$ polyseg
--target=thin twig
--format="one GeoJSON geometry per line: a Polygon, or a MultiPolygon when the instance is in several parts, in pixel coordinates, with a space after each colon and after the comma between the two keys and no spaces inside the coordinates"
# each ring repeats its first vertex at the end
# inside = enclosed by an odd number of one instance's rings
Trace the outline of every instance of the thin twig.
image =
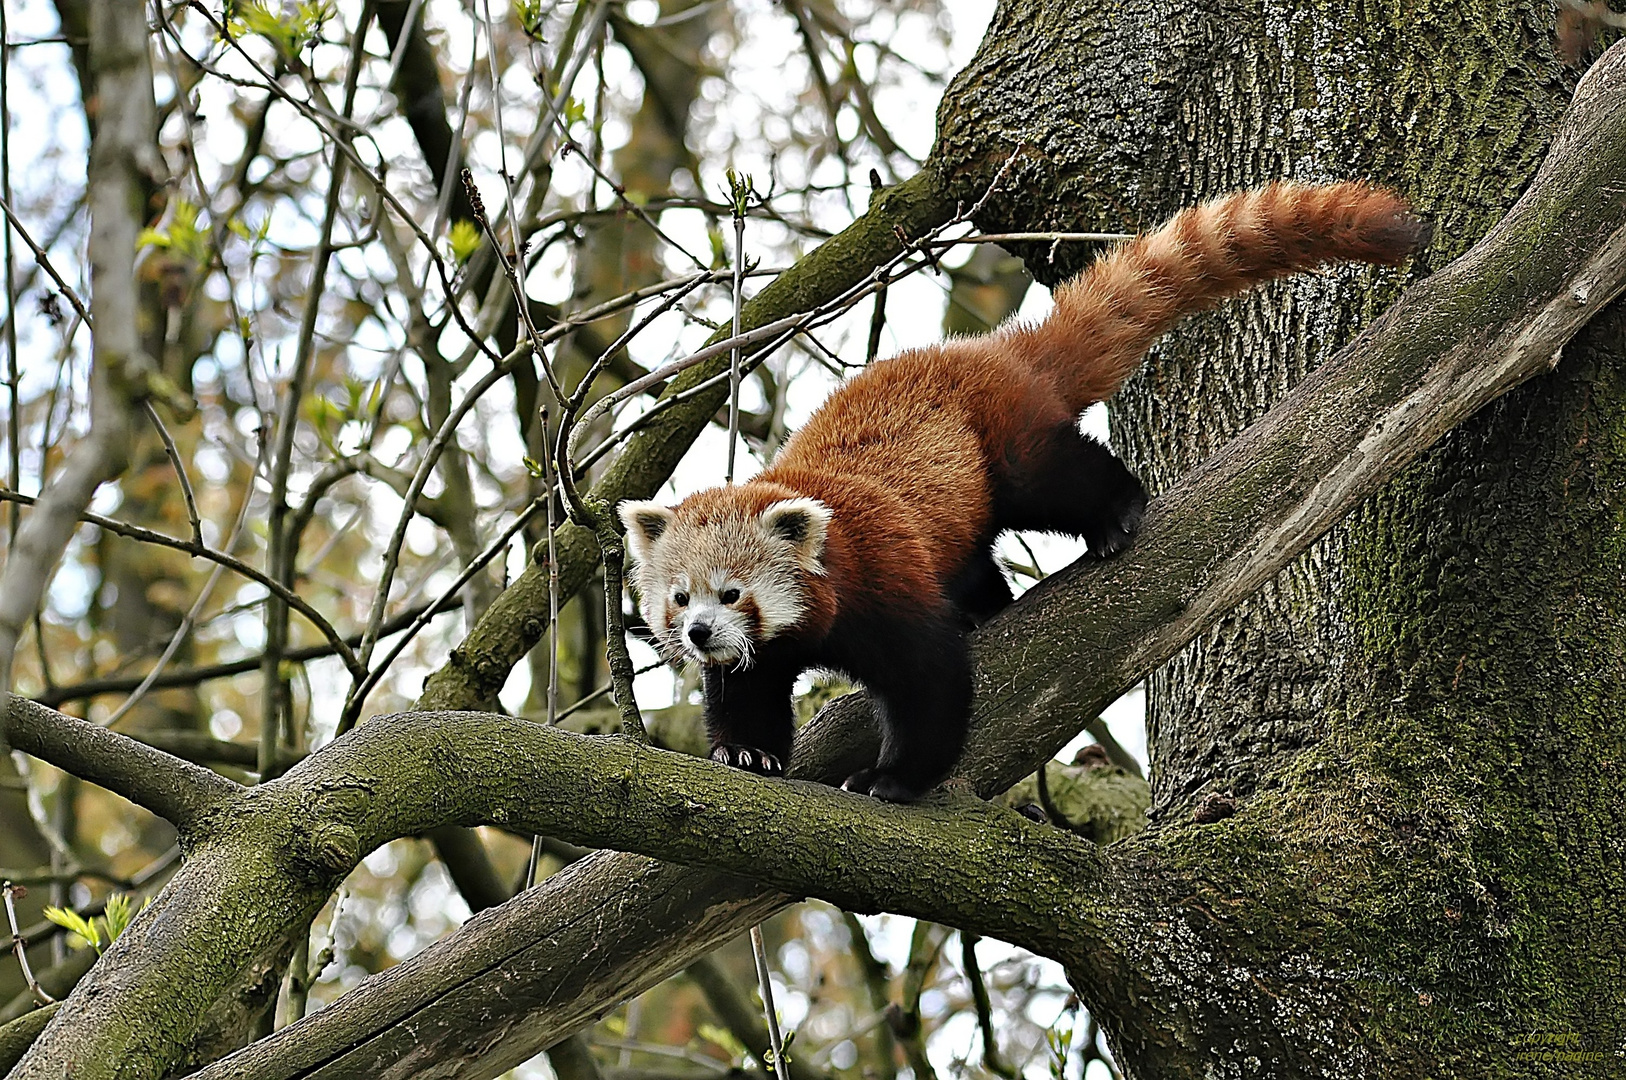
{"type": "MultiPolygon", "coordinates": [[[[732,335],[735,340],[740,338],[743,300],[745,208],[751,188],[751,179],[748,175],[742,177],[730,168],[727,173],[733,212],[734,236],[734,267],[732,301],[732,335]]],[[[741,349],[737,344],[730,353],[730,388],[725,483],[732,484],[734,480],[739,423],[739,410],[741,349]]]]}
{"type": "Polygon", "coordinates": [[[706,269],[706,263],[680,244],[665,231],[647,209],[629,197],[624,186],[615,181],[594,162],[569,135],[562,118],[555,118],[559,126],[562,140],[593,171],[597,178],[609,186],[625,208],[636,216],[671,247],[685,255],[698,269],[706,269]]]}
{"type": "MultiPolygon", "coordinates": [[[[863,298],[903,274],[896,272],[910,261],[912,255],[947,230],[964,223],[978,213],[1001,184],[1018,156],[1019,149],[1009,156],[979,200],[918,240],[906,239],[896,254],[864,280],[854,285],[832,300],[809,311],[792,314],[713,343],[625,385],[596,402],[583,417],[576,432],[590,428],[592,421],[621,401],[702,362],[740,348],[775,338],[789,331],[799,331],[835,317],[863,298]]],[[[576,447],[571,447],[571,458],[576,457],[576,447]]]]}
{"type": "MultiPolygon", "coordinates": [[[[553,490],[552,455],[544,453],[542,459],[544,488],[550,495],[546,502],[546,532],[548,583],[549,623],[547,639],[549,654],[548,659],[547,722],[550,726],[555,723],[558,705],[558,648],[557,633],[559,602],[559,579],[556,544],[557,523],[555,513],[555,500],[550,496],[553,490]]],[[[548,429],[549,413],[544,405],[540,412],[540,425],[545,440],[548,429]]]]}
{"type": "Polygon", "coordinates": [[[13,951],[18,961],[22,973],[28,986],[36,1001],[41,1005],[49,1005],[55,1001],[38,983],[31,969],[26,953],[26,945],[17,921],[13,895],[23,895],[25,890],[8,880],[0,884],[0,890],[3,894],[13,951]]]}
{"type": "Polygon", "coordinates": [[[204,542],[195,494],[176,444],[150,400],[145,400],[142,405],[160,437],[180,485],[192,530],[193,541],[201,546],[204,542]]]}
{"type": "MultiPolygon", "coordinates": [[[[272,462],[267,530],[267,571],[270,578],[292,587],[295,558],[285,520],[289,512],[287,494],[299,417],[316,352],[316,329],[329,265],[334,253],[333,233],[337,222],[346,171],[345,140],[335,132],[334,149],[322,221],[298,333],[296,355],[276,436],[276,449],[272,462]]],[[[281,672],[282,653],[288,640],[287,610],[281,602],[272,601],[265,611],[266,645],[263,667],[259,770],[262,776],[270,775],[276,764],[278,742],[285,718],[291,723],[292,702],[281,672]]],[[[364,39],[374,11],[371,5],[364,5],[351,41],[351,55],[345,78],[342,119],[352,115],[364,52],[364,39]]]]}
{"type": "MultiPolygon", "coordinates": [[[[614,683],[606,683],[580,698],[569,706],[560,711],[555,722],[561,722],[614,690],[614,683]]],[[[634,676],[645,674],[668,665],[663,661],[656,662],[634,670],[634,676]]]]}
{"type": "MultiPolygon", "coordinates": [[[[226,553],[189,540],[185,540],[86,511],[78,515],[80,520],[124,537],[173,549],[214,562],[264,587],[292,609],[306,618],[324,637],[333,651],[353,673],[362,670],[355,654],[326,619],[293,591],[258,569],[226,553]]],[[[0,501],[12,501],[27,506],[35,506],[38,499],[0,487],[0,501]]]]}
{"type": "Polygon", "coordinates": [[[977,935],[962,930],[960,934],[962,949],[962,966],[971,990],[983,1045],[983,1064],[991,1072],[1008,1080],[1018,1080],[1019,1072],[1003,1061],[998,1050],[992,1018],[992,1009],[989,994],[975,952],[975,947],[979,940],[977,935]]]}
{"type": "Polygon", "coordinates": [[[875,290],[873,306],[866,347],[865,362],[866,366],[871,365],[878,359],[882,333],[886,319],[887,281],[881,280],[875,290]]]}
{"type": "Polygon", "coordinates": [[[1102,243],[1132,240],[1138,234],[1111,232],[1040,232],[974,234],[953,238],[932,239],[920,242],[920,246],[935,248],[945,248],[966,244],[1033,242],[1045,241],[1054,242],[1089,242],[1102,243]]]}
{"type": "Polygon", "coordinates": [[[644,743],[650,741],[633,693],[633,682],[635,673],[627,647],[622,607],[624,556],[624,543],[613,523],[613,515],[601,512],[595,534],[598,539],[604,566],[604,588],[606,608],[606,653],[615,703],[621,715],[623,733],[644,743]]]}
{"type": "Polygon", "coordinates": [[[408,210],[344,137],[332,127],[333,113],[294,96],[241,45],[226,24],[217,19],[200,0],[189,0],[188,8],[197,12],[259,75],[262,81],[257,83],[235,78],[208,65],[184,50],[178,33],[166,18],[162,20],[165,31],[174,42],[175,50],[198,68],[230,84],[247,86],[270,93],[291,105],[317,127],[356,172],[370,180],[376,194],[418,238],[439,278],[445,298],[445,309],[476,348],[495,361],[496,353],[467,321],[457,303],[458,294],[441,254],[414,214],[408,210]]]}
{"type": "Polygon", "coordinates": [[[73,289],[56,269],[45,250],[36,243],[10,205],[8,199],[0,198],[0,207],[13,228],[33,252],[37,265],[47,273],[57,285],[60,293],[66,297],[85,325],[93,328],[91,316],[86,306],[73,289]]]}
{"type": "Polygon", "coordinates": [[[515,521],[494,539],[480,555],[467,566],[436,601],[420,612],[382,660],[368,670],[346,704],[335,731],[335,737],[349,731],[356,723],[367,696],[399,656],[429,621],[478,573],[499,553],[505,550],[510,540],[526,526],[553,495],[549,493],[535,500],[517,515],[515,521]]]}
{"type": "MultiPolygon", "coordinates": [[[[227,678],[257,670],[261,663],[260,653],[242,659],[163,672],[154,677],[152,672],[139,676],[97,678],[71,684],[53,685],[33,698],[39,703],[54,708],[71,701],[81,701],[107,694],[195,686],[214,679],[227,678]]],[[[443,597],[438,601],[416,606],[394,617],[386,623],[382,636],[391,636],[401,631],[427,611],[430,618],[458,610],[463,605],[460,597],[443,597]]],[[[302,663],[335,655],[331,644],[322,643],[285,650],[284,661],[290,663],[302,663]]],[[[355,633],[342,640],[353,647],[360,642],[360,633],[355,633]]]]}
{"type": "Polygon", "coordinates": [[[784,1064],[784,1048],[778,1021],[765,944],[760,923],[751,928],[750,937],[770,1041],[771,1062],[765,1062],[777,1080],[789,1080],[784,1064]]]}
{"type": "MultiPolygon", "coordinates": [[[[485,231],[513,296],[515,307],[525,339],[531,343],[533,354],[542,368],[546,381],[557,399],[565,396],[543,348],[539,333],[530,315],[530,306],[517,264],[523,264],[524,254],[516,244],[514,258],[510,258],[487,214],[478,188],[475,184],[471,170],[465,167],[461,173],[461,180],[476,221],[485,231]]],[[[511,204],[512,195],[505,178],[505,187],[511,204]]]]}

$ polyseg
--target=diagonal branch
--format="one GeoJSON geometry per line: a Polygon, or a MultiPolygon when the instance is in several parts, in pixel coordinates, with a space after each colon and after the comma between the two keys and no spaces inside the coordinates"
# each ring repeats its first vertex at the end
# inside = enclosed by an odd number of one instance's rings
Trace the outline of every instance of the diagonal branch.
{"type": "MultiPolygon", "coordinates": [[[[985,793],[1031,770],[1101,707],[1309,544],[1361,498],[1418,456],[1449,427],[1515,384],[1546,369],[1571,335],[1626,285],[1626,201],[1605,194],[1626,187],[1626,45],[1617,45],[1589,72],[1541,170],[1508,216],[1466,256],[1408,291],[1390,312],[1261,421],[1156,503],[1134,548],[1107,564],[1081,564],[1053,577],[977,636],[977,723],[959,769],[985,793]]],[[[599,853],[354,991],[333,1006],[199,1074],[208,1080],[339,1075],[346,1062],[377,1077],[407,1077],[422,1061],[480,1058],[463,1076],[494,1076],[597,1017],[610,1004],[649,987],[790,901],[730,876],[599,853]]],[[[874,751],[860,696],[835,702],[797,745],[798,775],[828,778],[843,776],[855,755],[874,751]]]]}
{"type": "MultiPolygon", "coordinates": [[[[1067,959],[1076,977],[1110,983],[1135,959],[1114,949],[1114,927],[1147,916],[1130,908],[1112,862],[1075,838],[950,794],[914,807],[888,807],[825,789],[751,777],[616,739],[583,739],[497,715],[443,713],[378,719],[312,756],[281,779],[243,792],[223,808],[159,903],[136,920],[79,987],[14,1075],[157,1076],[181,1054],[214,995],[319,906],[330,887],[377,843],[445,823],[514,825],[713,868],[707,871],[608,854],[594,855],[316,1014],[195,1075],[204,1078],[419,1074],[426,1061],[479,1061],[462,1075],[490,1076],[573,1032],[620,997],[647,987],[804,892],[859,909],[886,908],[993,933],[1067,959]]],[[[1599,196],[1626,184],[1626,44],[1611,50],[1586,79],[1542,169],[1508,217],[1468,255],[1407,292],[1392,310],[1265,418],[1158,503],[1136,548],[1110,563],[1079,566],[1057,576],[978,635],[978,722],[960,770],[984,794],[1031,770],[1123,685],[1212,621],[1475,408],[1546,367],[1571,334],[1626,286],[1626,201],[1599,196]]],[[[844,698],[799,743],[798,775],[830,778],[867,742],[861,698],[844,698]]]]}
{"type": "Polygon", "coordinates": [[[19,697],[13,700],[10,729],[13,747],[122,796],[171,822],[185,836],[196,832],[208,816],[241,791],[238,785],[214,772],[87,721],[60,713],[19,697]]]}

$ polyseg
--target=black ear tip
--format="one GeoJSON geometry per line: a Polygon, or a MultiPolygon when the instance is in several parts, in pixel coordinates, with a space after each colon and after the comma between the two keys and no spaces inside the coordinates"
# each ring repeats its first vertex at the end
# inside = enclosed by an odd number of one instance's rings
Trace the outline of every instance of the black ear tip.
{"type": "Polygon", "coordinates": [[[618,514],[629,533],[635,533],[648,540],[654,540],[663,534],[670,522],[672,514],[668,509],[654,504],[629,501],[621,503],[618,509],[618,514]]]}

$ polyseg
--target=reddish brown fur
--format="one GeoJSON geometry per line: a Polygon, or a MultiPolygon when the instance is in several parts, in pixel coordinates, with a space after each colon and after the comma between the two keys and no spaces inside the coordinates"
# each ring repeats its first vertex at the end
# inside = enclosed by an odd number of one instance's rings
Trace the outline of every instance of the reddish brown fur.
{"type": "Polygon", "coordinates": [[[662,646],[702,659],[708,729],[717,761],[777,773],[789,753],[792,725],[788,699],[796,676],[810,666],[833,667],[863,681],[875,701],[884,736],[876,767],[853,774],[846,786],[883,798],[911,800],[943,777],[962,746],[973,691],[964,630],[1010,603],[1010,591],[990,552],[998,533],[1007,527],[1058,530],[1082,536],[1096,556],[1108,556],[1129,544],[1147,501],[1144,487],[1107,449],[1077,432],[1078,413],[1115,392],[1151,345],[1180,318],[1265,280],[1333,261],[1399,262],[1428,231],[1395,195],[1357,182],[1318,187],[1283,183],[1226,197],[1183,212],[1160,229],[1108,251],[1084,274],[1056,290],[1053,314],[1037,326],[1010,324],[986,336],[946,341],[875,364],[835,392],[756,480],[697,493],[671,511],[652,504],[623,504],[622,515],[640,560],[637,579],[662,646]],[[751,650],[713,652],[708,642],[744,614],[751,650]],[[745,584],[737,601],[701,592],[706,574],[745,584]],[[762,632],[767,602],[780,614],[771,633],[762,632]]]}
{"type": "Polygon", "coordinates": [[[837,602],[847,610],[941,597],[943,585],[990,535],[993,462],[1015,470],[1035,452],[1033,439],[1114,393],[1155,341],[1183,315],[1207,308],[1262,281],[1336,261],[1401,262],[1428,230],[1393,192],[1354,182],[1323,186],[1282,183],[1217,199],[1181,212],[1162,228],[1107,251],[1084,273],[1056,290],[1054,311],[1039,325],[1010,324],[988,335],[950,340],[876,363],[834,393],[759,477],[741,486],[698,493],[678,508],[684,514],[749,503],[753,510],[799,494],[821,499],[833,512],[826,549],[826,576],[811,582],[816,602],[806,629],[817,638],[834,618],[837,602]]]}

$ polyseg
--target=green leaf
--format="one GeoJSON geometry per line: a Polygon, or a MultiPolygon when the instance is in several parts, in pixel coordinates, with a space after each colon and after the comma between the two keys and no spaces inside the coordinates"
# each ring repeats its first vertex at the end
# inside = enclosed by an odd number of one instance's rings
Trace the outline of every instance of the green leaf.
{"type": "MultiPolygon", "coordinates": [[[[780,1050],[783,1064],[788,1066],[793,1059],[790,1050],[796,1036],[796,1030],[791,1030],[783,1034],[780,1050]]],[[[765,1063],[774,1066],[777,1075],[779,1062],[770,1047],[768,1054],[769,1061],[765,1063]]]]}
{"type": "Polygon", "coordinates": [[[728,182],[730,203],[735,217],[743,217],[747,212],[751,198],[756,195],[752,174],[738,174],[734,168],[730,167],[726,171],[726,178],[728,182]]]}
{"type": "Polygon", "coordinates": [[[171,250],[199,264],[207,263],[211,257],[207,227],[200,227],[198,221],[200,208],[184,199],[175,199],[166,229],[146,228],[138,235],[138,248],[148,246],[171,250]]]}
{"type": "Polygon", "coordinates": [[[268,41],[285,56],[291,59],[316,39],[323,24],[335,14],[336,10],[331,0],[300,3],[293,12],[285,15],[264,0],[255,0],[238,6],[237,17],[231,22],[233,32],[254,34],[268,41]]]}
{"type": "Polygon", "coordinates": [[[115,941],[127,927],[133,914],[130,895],[120,892],[113,892],[107,897],[103,918],[109,942],[115,941]]]}
{"type": "Polygon", "coordinates": [[[91,946],[100,955],[102,942],[100,933],[92,920],[87,920],[77,912],[70,909],[47,906],[43,913],[49,921],[68,930],[80,942],[75,947],[91,946]]]}
{"type": "Polygon", "coordinates": [[[539,42],[543,42],[542,28],[545,17],[545,10],[542,0],[519,0],[515,5],[515,12],[524,34],[539,42]]]}
{"type": "Polygon", "coordinates": [[[474,222],[460,218],[451,225],[448,236],[454,260],[460,265],[464,264],[478,251],[483,239],[482,231],[474,222]]]}

